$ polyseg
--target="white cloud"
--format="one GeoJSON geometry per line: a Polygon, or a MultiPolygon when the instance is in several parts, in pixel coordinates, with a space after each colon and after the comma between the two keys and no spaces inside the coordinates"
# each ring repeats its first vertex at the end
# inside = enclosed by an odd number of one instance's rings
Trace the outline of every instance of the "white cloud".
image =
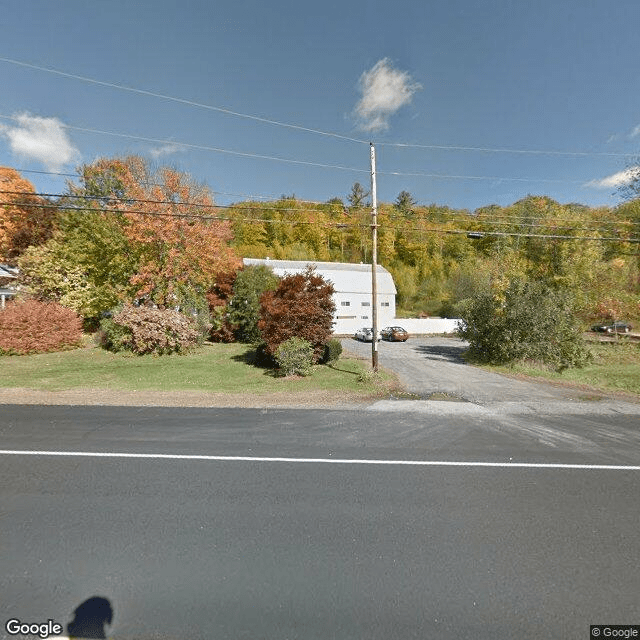
{"type": "Polygon", "coordinates": [[[39,161],[50,171],[58,171],[66,165],[76,161],[80,156],[78,149],[74,147],[67,134],[61,121],[56,118],[44,118],[23,113],[16,116],[17,126],[0,126],[0,134],[8,139],[12,154],[39,161]]]}
{"type": "Polygon", "coordinates": [[[593,180],[587,183],[586,186],[605,189],[606,188],[617,188],[631,183],[635,179],[640,178],[640,166],[634,166],[617,173],[611,175],[599,180],[593,180]]]}
{"type": "Polygon", "coordinates": [[[632,139],[640,135],[640,125],[637,125],[637,126],[633,128],[629,135],[629,138],[632,139]]]}
{"type": "Polygon", "coordinates": [[[159,147],[150,150],[150,155],[155,159],[165,156],[180,152],[184,152],[185,148],[177,144],[169,143],[159,147]]]}
{"type": "Polygon", "coordinates": [[[367,131],[380,131],[388,129],[389,118],[403,106],[409,104],[414,94],[423,87],[414,81],[408,73],[393,68],[389,59],[385,58],[376,63],[370,70],[363,73],[359,81],[359,89],[362,96],[355,108],[355,113],[360,122],[360,127],[367,131]]]}

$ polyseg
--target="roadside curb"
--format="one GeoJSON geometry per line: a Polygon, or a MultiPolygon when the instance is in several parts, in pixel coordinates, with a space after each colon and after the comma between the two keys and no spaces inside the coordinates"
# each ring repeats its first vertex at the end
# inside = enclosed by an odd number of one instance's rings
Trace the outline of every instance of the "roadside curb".
{"type": "Polygon", "coordinates": [[[640,415],[640,404],[626,402],[608,401],[591,401],[519,402],[495,402],[483,404],[477,404],[472,402],[419,400],[382,400],[373,403],[365,409],[374,412],[413,412],[447,416],[457,415],[485,417],[503,415],[604,415],[640,415]]]}

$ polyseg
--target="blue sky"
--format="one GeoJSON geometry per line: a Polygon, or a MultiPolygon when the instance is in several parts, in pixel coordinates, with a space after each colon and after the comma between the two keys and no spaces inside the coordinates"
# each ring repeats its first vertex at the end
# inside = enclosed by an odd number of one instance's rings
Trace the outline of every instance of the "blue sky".
{"type": "MultiPolygon", "coordinates": [[[[369,141],[376,143],[378,200],[390,202],[404,189],[420,202],[472,209],[493,203],[507,205],[529,194],[546,194],[562,202],[615,205],[620,199],[614,194],[640,147],[640,48],[637,43],[640,3],[636,0],[450,0],[446,2],[351,0],[310,3],[285,0],[216,2],[201,0],[167,1],[3,0],[0,21],[0,164],[30,171],[73,173],[77,165],[104,156],[140,154],[183,170],[209,185],[222,205],[250,196],[272,198],[295,193],[298,198],[317,201],[346,196],[355,180],[369,186],[369,141]]],[[[65,177],[25,172],[39,191],[58,193],[64,189],[65,177]]]]}

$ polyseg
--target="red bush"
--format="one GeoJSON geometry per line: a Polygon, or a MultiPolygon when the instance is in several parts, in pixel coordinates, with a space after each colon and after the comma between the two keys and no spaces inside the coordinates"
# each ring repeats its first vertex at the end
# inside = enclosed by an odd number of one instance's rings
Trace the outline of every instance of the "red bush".
{"type": "Polygon", "coordinates": [[[266,291],[261,298],[260,318],[258,325],[268,353],[274,356],[279,345],[292,337],[305,338],[313,347],[314,353],[313,362],[318,362],[324,353],[325,346],[331,336],[335,306],[332,297],[334,290],[333,285],[326,281],[311,268],[304,272],[284,277],[275,291],[266,291]]]}
{"type": "Polygon", "coordinates": [[[216,282],[206,294],[212,325],[209,336],[210,340],[214,342],[230,343],[235,341],[234,326],[229,319],[229,309],[228,304],[233,295],[233,288],[238,272],[234,271],[218,274],[216,277],[216,282]]]}
{"type": "Polygon", "coordinates": [[[73,311],[54,302],[43,302],[35,300],[10,302],[4,310],[0,310],[0,354],[11,355],[21,355],[59,351],[76,347],[81,344],[82,336],[82,322],[80,317],[73,311]]]}

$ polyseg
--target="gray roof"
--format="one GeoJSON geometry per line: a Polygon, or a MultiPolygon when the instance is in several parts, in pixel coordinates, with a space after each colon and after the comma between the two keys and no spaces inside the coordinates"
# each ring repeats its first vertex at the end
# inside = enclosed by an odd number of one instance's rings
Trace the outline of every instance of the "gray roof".
{"type": "MultiPolygon", "coordinates": [[[[297,261],[245,258],[242,262],[246,265],[263,265],[271,268],[275,274],[281,276],[287,273],[296,273],[304,270],[309,266],[315,267],[317,273],[327,280],[333,283],[336,293],[371,293],[371,278],[372,268],[371,264],[361,264],[309,261],[297,261]]],[[[396,295],[396,289],[391,275],[382,265],[377,265],[376,276],[378,294],[396,295]]]]}

